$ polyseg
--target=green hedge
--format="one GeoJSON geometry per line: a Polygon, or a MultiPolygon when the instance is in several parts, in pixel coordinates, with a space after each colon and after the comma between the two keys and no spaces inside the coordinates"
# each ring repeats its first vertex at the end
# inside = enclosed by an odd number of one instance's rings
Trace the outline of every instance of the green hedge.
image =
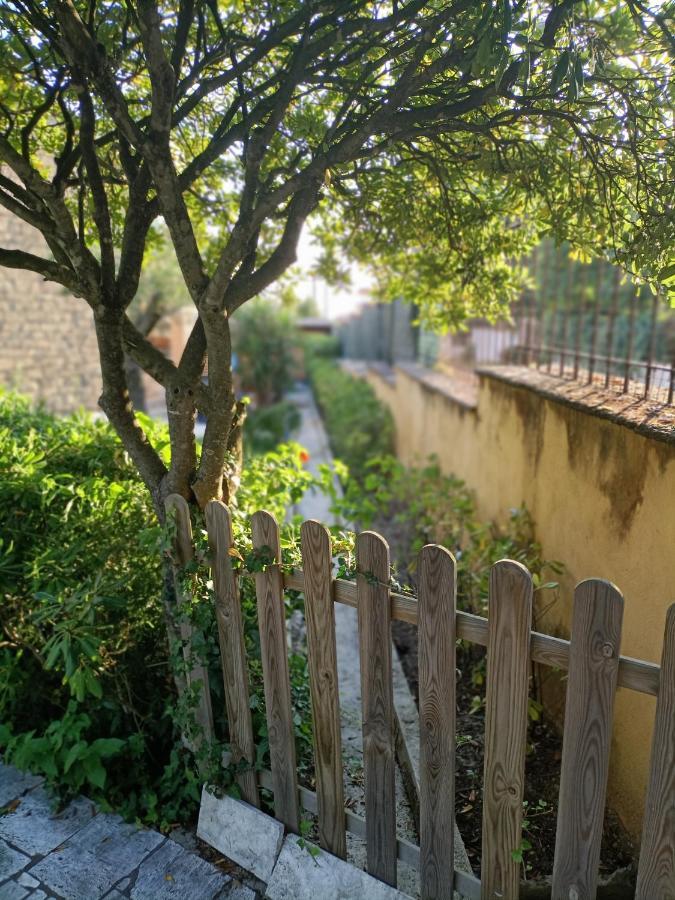
{"type": "Polygon", "coordinates": [[[369,384],[346,373],[333,360],[317,357],[309,357],[307,364],[307,369],[324,421],[334,455],[348,466],[351,477],[361,482],[365,475],[366,464],[371,457],[394,453],[394,424],[389,410],[380,402],[369,384]]]}

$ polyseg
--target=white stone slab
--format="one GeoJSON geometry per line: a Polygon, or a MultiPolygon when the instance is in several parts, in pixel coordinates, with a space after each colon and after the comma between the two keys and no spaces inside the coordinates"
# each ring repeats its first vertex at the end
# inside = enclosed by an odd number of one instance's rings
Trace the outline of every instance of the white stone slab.
{"type": "Polygon", "coordinates": [[[9,846],[2,840],[0,840],[0,881],[1,881],[21,871],[30,862],[30,858],[9,846]]]}
{"type": "Polygon", "coordinates": [[[124,873],[119,873],[114,866],[105,863],[79,846],[69,846],[52,852],[30,869],[29,874],[37,879],[50,890],[71,900],[93,900],[107,893],[124,873]]]}
{"type": "Polygon", "coordinates": [[[0,763],[0,807],[4,807],[9,803],[40,784],[43,780],[42,778],[19,770],[14,767],[0,763]]]}
{"type": "Polygon", "coordinates": [[[14,881],[8,881],[0,887],[0,900],[24,900],[24,898],[28,896],[30,890],[14,881]]]}
{"type": "Polygon", "coordinates": [[[65,842],[77,831],[89,822],[94,815],[95,809],[92,803],[84,798],[79,798],[71,803],[65,810],[57,814],[53,812],[53,803],[42,788],[37,788],[24,796],[14,811],[0,817],[0,836],[29,855],[46,855],[65,842]]]}
{"type": "Polygon", "coordinates": [[[130,892],[131,900],[214,900],[218,897],[227,896],[227,889],[231,884],[231,879],[214,866],[194,854],[190,853],[171,840],[167,841],[141,864],[136,880],[130,892]]]}
{"type": "Polygon", "coordinates": [[[285,840],[271,878],[268,883],[265,897],[272,900],[354,900],[361,897],[370,900],[406,900],[407,895],[387,885],[348,863],[324,851],[309,852],[310,845],[293,835],[288,835],[285,840]]]}
{"type": "Polygon", "coordinates": [[[85,849],[97,858],[114,867],[118,873],[116,881],[137,867],[153,851],[166,839],[161,834],[126,823],[118,815],[98,814],[91,822],[74,834],[67,846],[78,846],[85,849]]]}
{"type": "Polygon", "coordinates": [[[265,883],[269,880],[283,842],[284,830],[282,824],[254,807],[228,796],[219,798],[203,788],[197,831],[198,837],[265,883]]]}

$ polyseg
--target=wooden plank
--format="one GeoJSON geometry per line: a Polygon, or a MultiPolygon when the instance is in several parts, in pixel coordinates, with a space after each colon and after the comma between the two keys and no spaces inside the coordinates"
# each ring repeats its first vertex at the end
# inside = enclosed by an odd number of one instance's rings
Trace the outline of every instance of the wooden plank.
{"type": "Polygon", "coordinates": [[[661,669],[661,682],[657,701],[655,726],[653,740],[636,891],[636,900],[651,900],[655,898],[675,900],[675,603],[667,611],[661,669]]]}
{"type": "Polygon", "coordinates": [[[180,570],[189,564],[194,559],[194,551],[189,507],[186,500],[178,494],[171,494],[165,498],[165,508],[168,516],[173,516],[176,526],[176,532],[174,549],[175,559],[173,570],[176,595],[179,631],[185,660],[188,667],[187,676],[187,686],[198,686],[197,696],[198,700],[195,712],[195,722],[201,734],[192,741],[187,735],[187,743],[194,747],[198,746],[203,739],[211,743],[214,739],[214,731],[208,673],[206,667],[200,662],[193,659],[192,642],[195,633],[191,624],[181,612],[181,608],[186,599],[181,588],[180,570]]]}
{"type": "Polygon", "coordinates": [[[315,521],[306,521],[301,528],[301,545],[304,575],[305,610],[307,630],[309,678],[312,704],[318,811],[319,840],[322,847],[338,857],[346,858],[346,836],[344,824],[344,798],[336,642],[333,599],[331,545],[329,534],[325,527],[315,521]]]}
{"type": "Polygon", "coordinates": [[[571,897],[586,900],[595,898],[604,814],[614,703],[617,680],[623,609],[623,599],[617,588],[607,581],[592,579],[580,583],[575,590],[569,672],[566,698],[561,775],[552,889],[552,900],[567,900],[571,897]]]}
{"type": "Polygon", "coordinates": [[[367,870],[371,875],[391,885],[396,885],[396,823],[394,717],[392,676],[391,609],[389,585],[390,574],[388,545],[379,535],[367,531],[358,535],[356,544],[358,615],[360,652],[366,817],[367,870]]]}
{"type": "Polygon", "coordinates": [[[255,749],[249,700],[249,682],[238,580],[233,570],[230,551],[233,547],[231,520],[228,508],[221,501],[211,501],[206,505],[205,516],[212,558],[211,568],[214,587],[215,607],[232,762],[236,764],[243,760],[252,767],[236,776],[243,800],[252,805],[259,807],[259,795],[254,768],[255,758],[255,749]]]}
{"type": "Polygon", "coordinates": [[[419,605],[418,609],[420,758],[420,867],[421,893],[423,900],[453,900],[454,853],[456,664],[455,660],[456,568],[454,557],[444,547],[429,545],[422,549],[419,559],[419,605]]]}
{"type": "Polygon", "coordinates": [[[521,842],[528,703],[529,667],[529,648],[533,591],[530,573],[519,563],[503,559],[492,566],[489,585],[489,601],[483,804],[481,882],[481,900],[496,898],[517,900],[520,892],[520,864],[513,859],[512,853],[520,847],[521,842]]]}
{"type": "Polygon", "coordinates": [[[296,752],[288,665],[283,582],[279,564],[281,557],[279,529],[274,517],[265,511],[257,511],[252,518],[253,545],[256,549],[269,548],[274,562],[255,575],[258,617],[271,765],[274,782],[275,816],[292,831],[299,832],[299,816],[297,799],[296,752]]]}
{"type": "MultiPolygon", "coordinates": [[[[454,870],[454,889],[466,900],[480,900],[480,881],[474,876],[459,870],[454,870]]],[[[420,850],[418,846],[403,838],[397,837],[397,859],[417,870],[420,868],[420,850]]],[[[345,827],[347,832],[364,840],[366,836],[366,819],[345,808],[344,813],[345,827]]],[[[299,786],[298,793],[300,806],[309,813],[316,814],[318,809],[317,795],[305,787],[299,786]]],[[[263,769],[258,772],[258,778],[260,786],[268,790],[273,790],[272,777],[268,770],[263,769]]]]}
{"type": "MultiPolygon", "coordinates": [[[[658,695],[659,679],[659,666],[653,663],[622,656],[619,661],[618,686],[654,696],[658,695]]],[[[569,669],[569,641],[532,631],[530,656],[534,661],[565,671],[569,669]]],[[[488,619],[461,611],[457,611],[457,637],[484,646],[488,643],[488,619]]],[[[392,618],[414,624],[418,621],[417,600],[414,596],[393,593],[391,597],[392,607],[392,618]]],[[[357,604],[357,591],[355,583],[342,579],[336,579],[334,590],[334,601],[356,608],[357,604]]],[[[295,571],[284,576],[285,587],[303,591],[304,580],[302,571],[295,571]]]]}

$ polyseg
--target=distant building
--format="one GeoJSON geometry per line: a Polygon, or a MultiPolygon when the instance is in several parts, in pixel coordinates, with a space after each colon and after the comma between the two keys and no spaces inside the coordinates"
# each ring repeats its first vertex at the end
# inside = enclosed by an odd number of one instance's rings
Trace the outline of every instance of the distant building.
{"type": "MultiPolygon", "coordinates": [[[[56,413],[69,413],[81,407],[90,410],[96,409],[101,387],[98,352],[92,313],[84,300],[74,297],[58,284],[44,281],[39,274],[0,267],[0,384],[7,388],[16,390],[56,413]]],[[[9,249],[18,249],[49,257],[49,252],[39,232],[0,207],[0,246],[9,249]]]]}

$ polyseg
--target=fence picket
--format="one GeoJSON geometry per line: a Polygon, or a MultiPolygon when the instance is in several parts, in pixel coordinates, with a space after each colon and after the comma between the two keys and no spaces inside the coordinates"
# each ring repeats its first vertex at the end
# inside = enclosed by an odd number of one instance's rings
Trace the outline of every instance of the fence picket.
{"type": "Polygon", "coordinates": [[[230,552],[233,546],[231,519],[227,506],[219,501],[211,501],[206,505],[205,516],[212,556],[211,567],[214,586],[215,606],[232,762],[236,764],[243,759],[251,766],[250,770],[243,771],[236,777],[243,799],[255,806],[260,806],[256,775],[253,767],[255,760],[255,750],[249,702],[249,683],[238,581],[232,567],[230,552]]]}
{"type": "Polygon", "coordinates": [[[529,679],[529,650],[533,592],[530,574],[521,564],[503,559],[493,565],[490,574],[489,593],[487,669],[482,839],[481,900],[497,899],[518,900],[520,885],[520,864],[512,855],[521,845],[529,679]]]}
{"type": "Polygon", "coordinates": [[[423,900],[452,900],[454,872],[454,807],[456,667],[455,663],[456,567],[453,555],[441,546],[429,545],[422,549],[419,561],[419,597],[418,620],[419,667],[420,775],[420,867],[421,893],[423,900]]]}
{"type": "Polygon", "coordinates": [[[267,511],[257,511],[252,518],[253,545],[256,549],[269,548],[275,562],[255,574],[258,617],[272,776],[274,787],[274,804],[276,818],[281,821],[292,831],[299,832],[299,819],[294,730],[288,665],[283,587],[283,580],[279,564],[281,553],[278,523],[267,511]]]}
{"type": "Polygon", "coordinates": [[[667,900],[675,900],[675,603],[667,612],[661,668],[660,686],[657,701],[655,727],[653,741],[636,891],[636,900],[651,900],[658,897],[667,900]]]}
{"type": "Polygon", "coordinates": [[[617,682],[623,608],[623,597],[615,586],[598,578],[580,582],[575,591],[563,740],[563,749],[552,890],[552,900],[593,900],[596,891],[606,792],[614,700],[617,682]]]}
{"type": "Polygon", "coordinates": [[[173,569],[174,581],[177,603],[177,611],[180,615],[179,628],[184,658],[190,667],[187,676],[187,685],[191,687],[198,684],[198,703],[195,712],[195,722],[202,730],[202,739],[211,742],[214,738],[214,731],[208,673],[206,667],[200,663],[191,663],[193,630],[192,626],[180,613],[180,608],[185,599],[180,586],[177,569],[186,566],[194,558],[194,550],[189,506],[184,498],[177,494],[171,494],[166,497],[165,504],[167,515],[173,515],[176,526],[176,533],[174,549],[177,559],[173,569]]]}
{"type": "Polygon", "coordinates": [[[346,834],[344,822],[344,799],[335,625],[333,603],[331,545],[327,529],[317,521],[306,521],[301,527],[301,542],[304,576],[305,611],[307,628],[308,662],[313,718],[319,834],[321,846],[335,855],[345,859],[346,853],[346,834]]]}
{"type": "Polygon", "coordinates": [[[389,552],[387,543],[375,532],[362,532],[357,539],[357,588],[360,653],[366,814],[367,869],[370,874],[391,885],[396,885],[396,825],[394,723],[391,647],[391,604],[389,586],[389,552]]]}

